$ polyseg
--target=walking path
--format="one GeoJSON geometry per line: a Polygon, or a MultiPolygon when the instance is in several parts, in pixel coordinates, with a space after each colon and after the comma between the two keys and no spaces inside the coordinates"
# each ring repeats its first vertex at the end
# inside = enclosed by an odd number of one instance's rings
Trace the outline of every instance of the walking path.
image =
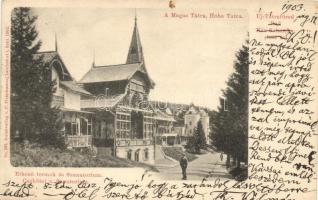
{"type": "MultiPolygon", "coordinates": [[[[187,174],[188,180],[201,180],[205,177],[209,177],[208,179],[210,180],[216,178],[220,178],[221,180],[228,179],[232,179],[232,177],[228,172],[226,169],[225,163],[225,159],[223,157],[223,162],[221,162],[220,157],[220,153],[213,152],[209,152],[207,153],[202,155],[198,155],[198,158],[193,161],[188,163],[187,174]]],[[[156,167],[160,172],[159,177],[165,180],[181,180],[182,173],[179,164],[178,164],[174,166],[170,166],[156,165],[156,167]]]]}
{"type": "Polygon", "coordinates": [[[155,166],[158,168],[162,167],[163,168],[167,168],[176,166],[179,163],[174,162],[171,160],[167,159],[162,151],[160,146],[158,145],[156,145],[155,154],[155,158],[156,158],[155,162],[155,166]]]}

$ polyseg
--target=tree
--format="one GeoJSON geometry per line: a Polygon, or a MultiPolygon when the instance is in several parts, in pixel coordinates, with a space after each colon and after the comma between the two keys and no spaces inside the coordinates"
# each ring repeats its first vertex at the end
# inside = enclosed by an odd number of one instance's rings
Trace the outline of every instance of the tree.
{"type": "Polygon", "coordinates": [[[52,94],[53,96],[55,82],[51,80],[51,70],[48,63],[44,63],[42,57],[35,59],[33,55],[38,52],[42,42],[38,39],[38,35],[35,24],[37,17],[32,14],[32,9],[24,7],[19,7],[12,10],[11,23],[11,96],[11,136],[14,136],[18,133],[22,139],[26,139],[34,141],[56,144],[63,147],[63,143],[60,138],[60,132],[59,111],[57,108],[51,108],[52,94]]]}
{"type": "Polygon", "coordinates": [[[200,150],[205,148],[206,146],[206,140],[205,133],[203,129],[203,126],[201,120],[199,120],[195,129],[193,137],[188,140],[188,142],[187,147],[192,150],[193,150],[197,153],[200,153],[200,150]]]}
{"type": "Polygon", "coordinates": [[[212,123],[212,133],[211,138],[213,139],[213,143],[218,150],[225,152],[228,156],[232,156],[238,167],[240,167],[240,162],[242,161],[247,162],[248,128],[248,71],[249,73],[248,64],[248,46],[246,43],[236,54],[236,60],[234,63],[234,73],[232,73],[227,82],[227,88],[223,92],[223,98],[220,98],[220,105],[217,112],[216,118],[212,123]],[[227,109],[224,109],[226,105],[227,109]]]}
{"type": "Polygon", "coordinates": [[[199,120],[197,124],[197,125],[194,136],[195,136],[196,145],[196,149],[195,147],[197,153],[201,152],[200,151],[200,149],[204,149],[206,146],[206,140],[205,133],[203,129],[203,126],[201,120],[199,120]]]}
{"type": "Polygon", "coordinates": [[[35,24],[36,17],[30,15],[30,8],[15,8],[12,13],[11,24],[11,79],[11,133],[19,133],[24,137],[29,137],[33,136],[34,131],[32,131],[34,125],[31,119],[34,119],[33,112],[30,111],[35,109],[37,103],[34,94],[36,91],[35,87],[38,73],[32,73],[38,70],[32,58],[32,55],[37,52],[40,47],[41,43],[40,41],[36,41],[38,33],[35,30],[35,24]]]}
{"type": "Polygon", "coordinates": [[[208,111],[209,118],[209,122],[211,129],[208,136],[210,140],[212,145],[216,147],[216,145],[220,143],[221,142],[215,142],[218,141],[219,137],[217,137],[217,132],[215,132],[216,127],[215,124],[216,120],[217,122],[218,112],[214,110],[210,111],[208,111]]]}

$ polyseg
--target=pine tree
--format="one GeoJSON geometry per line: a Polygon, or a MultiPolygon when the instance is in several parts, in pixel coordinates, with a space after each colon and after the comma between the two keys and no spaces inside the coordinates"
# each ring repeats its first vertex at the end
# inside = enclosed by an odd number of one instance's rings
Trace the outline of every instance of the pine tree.
{"type": "Polygon", "coordinates": [[[52,94],[55,83],[51,80],[51,71],[48,63],[44,63],[42,57],[35,59],[33,55],[38,51],[41,45],[41,42],[38,38],[38,34],[36,30],[36,23],[37,17],[32,14],[32,9],[24,7],[14,8],[12,12],[11,21],[11,71],[11,139],[18,133],[22,139],[42,142],[47,141],[46,143],[58,143],[59,146],[63,146],[63,142],[59,134],[60,122],[58,122],[59,116],[59,110],[51,107],[52,94]]]}
{"type": "Polygon", "coordinates": [[[206,139],[201,120],[199,120],[195,129],[194,135],[193,138],[193,145],[192,145],[196,153],[200,153],[200,150],[205,148],[206,146],[206,139]]]}
{"type": "Polygon", "coordinates": [[[227,82],[227,88],[223,91],[223,95],[226,101],[227,109],[224,109],[224,101],[220,100],[220,105],[217,112],[216,120],[212,122],[212,128],[213,136],[212,134],[213,143],[217,149],[224,152],[228,155],[232,156],[239,167],[241,161],[247,162],[247,154],[248,146],[247,148],[248,134],[248,78],[248,46],[243,44],[243,47],[237,52],[236,56],[236,60],[234,63],[234,72],[229,78],[227,82]]]}
{"type": "MultiPolygon", "coordinates": [[[[212,145],[216,147],[219,151],[227,152],[227,147],[226,140],[225,140],[227,132],[228,132],[225,119],[226,119],[226,111],[225,113],[222,107],[219,107],[218,112],[215,112],[213,118],[210,122],[211,126],[211,131],[210,136],[212,143],[212,145]]],[[[221,103],[221,98],[220,101],[221,103]]]]}
{"type": "Polygon", "coordinates": [[[11,133],[19,132],[24,138],[29,138],[34,137],[35,132],[33,118],[34,120],[34,111],[37,105],[37,101],[35,95],[37,87],[36,87],[38,80],[38,70],[37,63],[32,58],[34,53],[36,53],[40,47],[41,43],[40,41],[36,41],[38,34],[35,29],[35,22],[37,18],[31,15],[29,8],[15,8],[12,13],[11,24],[11,75],[11,126],[11,133]]]}

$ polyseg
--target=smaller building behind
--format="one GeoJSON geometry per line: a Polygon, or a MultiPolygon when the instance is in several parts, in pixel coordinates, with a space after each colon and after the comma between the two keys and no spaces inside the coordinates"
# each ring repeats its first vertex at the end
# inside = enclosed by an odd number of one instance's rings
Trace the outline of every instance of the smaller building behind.
{"type": "Polygon", "coordinates": [[[207,112],[206,111],[191,104],[189,110],[185,113],[184,118],[184,136],[187,138],[191,137],[194,135],[198,122],[201,121],[205,135],[206,139],[208,145],[209,144],[211,143],[209,139],[209,116],[207,112]]]}

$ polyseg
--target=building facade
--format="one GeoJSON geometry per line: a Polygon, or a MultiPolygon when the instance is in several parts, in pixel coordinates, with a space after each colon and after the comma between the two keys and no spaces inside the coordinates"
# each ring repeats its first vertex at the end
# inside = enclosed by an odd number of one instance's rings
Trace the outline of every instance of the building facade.
{"type": "Polygon", "coordinates": [[[126,61],[124,64],[120,64],[103,66],[96,66],[94,61],[89,71],[82,78],[79,82],[75,81],[69,72],[57,50],[57,42],[55,51],[43,52],[34,55],[35,58],[42,57],[43,61],[50,64],[52,73],[52,78],[56,83],[56,89],[53,95],[52,106],[59,107],[63,114],[64,126],[62,130],[68,148],[87,148],[96,147],[99,154],[110,154],[114,156],[131,160],[150,164],[154,164],[155,160],[154,145],[172,145],[181,144],[181,137],[191,136],[198,120],[202,120],[204,128],[208,127],[208,117],[201,113],[198,115],[191,112],[191,107],[185,116],[185,127],[180,125],[176,125],[175,117],[170,109],[161,110],[154,107],[148,99],[150,91],[154,89],[155,83],[150,77],[146,67],[140,38],[137,25],[137,19],[135,19],[135,23],[126,61]]]}
{"type": "Polygon", "coordinates": [[[51,77],[55,84],[55,90],[51,104],[52,107],[58,107],[62,112],[63,118],[63,122],[64,126],[61,131],[65,137],[65,142],[69,148],[77,148],[88,147],[92,146],[92,125],[93,113],[81,110],[80,101],[81,97],[86,97],[93,96],[88,92],[79,86],[72,77],[60,56],[59,56],[56,45],[55,51],[41,52],[33,55],[34,59],[41,59],[50,66],[51,72],[51,77]]]}
{"type": "Polygon", "coordinates": [[[184,121],[185,131],[184,130],[185,137],[192,137],[196,129],[198,122],[201,121],[205,135],[207,143],[208,144],[210,144],[209,135],[209,115],[202,109],[196,107],[192,104],[191,106],[190,104],[189,110],[185,113],[184,117],[184,121]]]}
{"type": "Polygon", "coordinates": [[[166,146],[172,146],[178,144],[179,144],[179,135],[175,133],[174,126],[175,128],[175,123],[176,121],[169,108],[168,108],[164,110],[156,109],[155,112],[155,120],[156,118],[155,125],[155,134],[156,144],[166,146]]]}
{"type": "Polygon", "coordinates": [[[79,82],[85,90],[92,94],[92,96],[82,96],[81,103],[81,109],[85,111],[94,113],[93,138],[93,144],[100,149],[105,148],[112,148],[114,156],[145,163],[153,164],[155,160],[154,149],[155,132],[161,130],[160,124],[169,124],[172,119],[166,118],[159,118],[157,113],[149,103],[148,98],[150,91],[154,88],[155,84],[148,74],[145,63],[136,19],[126,62],[126,63],[117,65],[97,66],[93,63],[92,67],[83,77],[79,82]]]}

